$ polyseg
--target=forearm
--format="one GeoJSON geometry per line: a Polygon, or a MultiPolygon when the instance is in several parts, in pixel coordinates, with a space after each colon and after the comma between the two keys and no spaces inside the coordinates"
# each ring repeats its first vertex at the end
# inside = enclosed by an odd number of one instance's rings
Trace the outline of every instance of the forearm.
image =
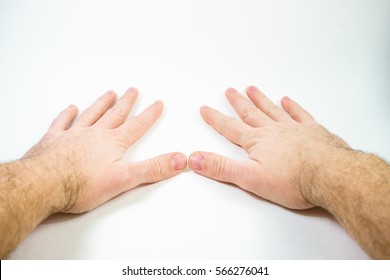
{"type": "Polygon", "coordinates": [[[306,174],[313,174],[306,178],[306,183],[303,189],[304,196],[313,204],[324,208],[334,215],[340,223],[361,245],[373,258],[390,258],[390,166],[383,160],[371,154],[345,149],[331,148],[323,158],[318,160],[318,164],[310,171],[306,174]]]}
{"type": "Polygon", "coordinates": [[[0,228],[0,257],[5,258],[16,245],[22,240],[43,220],[53,213],[58,211],[60,206],[59,190],[61,186],[61,182],[60,178],[56,178],[51,170],[35,160],[26,159],[0,165],[0,219],[1,223],[0,228]]]}

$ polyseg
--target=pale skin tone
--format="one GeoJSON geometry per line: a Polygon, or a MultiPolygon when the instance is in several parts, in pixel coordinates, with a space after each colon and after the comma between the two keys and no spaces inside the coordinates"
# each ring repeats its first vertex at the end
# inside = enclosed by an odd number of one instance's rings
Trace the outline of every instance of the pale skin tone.
{"type": "Polygon", "coordinates": [[[353,150],[342,140],[317,123],[312,116],[299,105],[288,97],[284,97],[281,101],[282,108],[276,106],[257,87],[251,86],[246,89],[249,100],[230,87],[226,92],[226,97],[242,120],[227,116],[214,109],[204,106],[200,110],[203,119],[213,128],[233,143],[240,146],[248,153],[249,159],[243,162],[234,160],[214,153],[199,151],[192,154],[189,159],[189,167],[199,174],[215,180],[232,183],[262,198],[292,209],[307,209],[317,206],[324,208],[332,214],[373,258],[390,258],[390,167],[385,161],[373,155],[353,150]]]}
{"type": "MultiPolygon", "coordinates": [[[[199,174],[215,180],[232,183],[265,199],[293,209],[306,209],[318,206],[328,210],[350,233],[373,258],[390,258],[390,167],[386,162],[373,155],[352,150],[345,142],[322,127],[297,103],[286,97],[281,100],[282,109],[276,106],[254,86],[246,89],[249,100],[241,95],[234,89],[228,89],[225,94],[242,121],[225,115],[207,106],[201,107],[201,114],[205,121],[233,143],[242,147],[248,153],[249,161],[242,162],[209,152],[196,151],[189,158],[190,168],[199,174]]],[[[125,120],[137,96],[137,90],[131,87],[114,106],[115,94],[110,92],[103,96],[77,118],[77,109],[72,105],[60,114],[40,142],[19,161],[0,165],[0,219],[2,223],[0,230],[0,254],[2,259],[45,218],[56,212],[79,213],[91,210],[114,197],[141,184],[160,181],[178,174],[186,168],[186,156],[177,152],[164,155],[138,163],[126,163],[122,158],[127,148],[142,136],[161,114],[162,102],[156,102],[135,118],[125,120]]]]}
{"type": "Polygon", "coordinates": [[[147,160],[139,162],[128,162],[123,160],[123,156],[128,147],[144,135],[160,116],[164,105],[158,101],[133,118],[126,119],[137,97],[138,91],[134,88],[130,88],[114,105],[116,94],[110,91],[101,97],[77,118],[77,108],[72,105],[59,114],[44,137],[19,161],[0,165],[0,218],[1,222],[0,233],[0,255],[2,259],[43,220],[52,214],[60,212],[69,213],[82,213],[93,209],[120,194],[142,184],[155,182],[169,178],[176,175],[186,168],[186,157],[181,153],[175,152],[166,154],[147,160]]]}

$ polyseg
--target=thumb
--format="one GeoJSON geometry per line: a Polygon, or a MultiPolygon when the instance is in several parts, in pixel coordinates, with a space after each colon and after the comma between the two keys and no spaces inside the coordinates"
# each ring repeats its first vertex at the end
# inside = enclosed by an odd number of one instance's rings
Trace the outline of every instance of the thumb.
{"type": "Polygon", "coordinates": [[[174,176],[178,174],[184,170],[187,164],[187,160],[185,155],[181,153],[170,153],[162,155],[143,161],[131,164],[132,166],[132,174],[136,179],[139,184],[151,183],[156,182],[167,179],[174,176]]]}
{"type": "Polygon", "coordinates": [[[194,152],[189,158],[189,165],[192,170],[197,173],[204,176],[215,180],[232,183],[241,187],[244,188],[246,184],[245,181],[245,177],[249,174],[249,170],[250,166],[244,162],[239,161],[235,160],[216,154],[208,152],[194,152]]]}

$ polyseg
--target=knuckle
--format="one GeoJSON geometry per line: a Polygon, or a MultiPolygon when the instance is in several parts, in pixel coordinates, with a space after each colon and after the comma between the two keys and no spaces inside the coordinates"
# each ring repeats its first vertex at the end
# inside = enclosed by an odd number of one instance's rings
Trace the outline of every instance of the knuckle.
{"type": "Polygon", "coordinates": [[[295,111],[291,111],[290,113],[289,111],[290,116],[294,119],[296,120],[300,120],[302,117],[302,113],[300,112],[295,111]]]}
{"type": "Polygon", "coordinates": [[[258,168],[251,168],[250,165],[243,165],[239,171],[243,176],[242,180],[239,185],[244,189],[250,192],[254,193],[258,193],[259,185],[260,187],[261,181],[265,178],[258,172],[258,168]]]}
{"type": "Polygon", "coordinates": [[[148,119],[143,116],[139,115],[134,117],[130,120],[134,121],[134,127],[137,129],[144,128],[148,128],[150,125],[150,123],[148,119]]]}
{"type": "Polygon", "coordinates": [[[221,131],[223,131],[228,130],[231,125],[231,123],[229,119],[225,119],[220,122],[219,123],[219,127],[221,131]]]}
{"type": "Polygon", "coordinates": [[[251,192],[252,193],[257,193],[259,185],[259,183],[258,179],[253,176],[245,176],[244,180],[243,181],[240,186],[242,188],[247,191],[251,192]]]}
{"type": "Polygon", "coordinates": [[[119,118],[125,120],[127,118],[128,114],[126,109],[124,108],[120,108],[122,107],[118,108],[117,113],[117,114],[119,118]]]}
{"type": "Polygon", "coordinates": [[[256,140],[253,134],[251,133],[242,133],[240,137],[240,143],[242,147],[246,150],[249,150],[254,144],[255,146],[256,140]]]}
{"type": "Polygon", "coordinates": [[[266,108],[265,113],[268,115],[276,115],[276,116],[281,114],[280,108],[275,105],[271,105],[273,106],[268,106],[270,107],[266,108]]]}
{"type": "Polygon", "coordinates": [[[132,140],[128,134],[123,131],[123,129],[111,129],[113,130],[108,130],[108,135],[112,142],[117,143],[119,147],[128,147],[132,142],[132,140]]]}
{"type": "Polygon", "coordinates": [[[166,177],[167,175],[167,171],[164,167],[162,162],[160,160],[156,159],[149,159],[148,164],[149,162],[149,167],[151,175],[153,180],[160,180],[166,177]]]}
{"type": "Polygon", "coordinates": [[[210,169],[213,175],[217,178],[224,178],[226,173],[228,173],[226,162],[226,159],[222,158],[214,158],[211,163],[210,169]]]}
{"type": "Polygon", "coordinates": [[[112,109],[112,112],[111,110],[110,115],[116,118],[120,121],[125,121],[127,117],[127,113],[125,109],[120,107],[118,108],[112,109]]]}
{"type": "Polygon", "coordinates": [[[249,108],[243,112],[242,118],[244,122],[248,123],[252,123],[258,119],[258,110],[254,108],[249,108]]]}
{"type": "Polygon", "coordinates": [[[119,185],[124,186],[130,186],[134,187],[139,185],[141,180],[140,176],[133,176],[134,172],[138,172],[140,171],[137,166],[133,163],[128,163],[124,166],[124,170],[118,176],[114,176],[114,181],[117,177],[120,182],[119,181],[119,185]]]}
{"type": "Polygon", "coordinates": [[[80,115],[80,119],[84,119],[88,120],[96,118],[99,114],[99,112],[95,110],[91,109],[85,111],[80,115]]]}

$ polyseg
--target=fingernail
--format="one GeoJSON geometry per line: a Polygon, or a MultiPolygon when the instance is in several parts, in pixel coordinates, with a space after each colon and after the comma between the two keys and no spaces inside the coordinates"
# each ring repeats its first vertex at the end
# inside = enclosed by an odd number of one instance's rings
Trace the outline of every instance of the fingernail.
{"type": "Polygon", "coordinates": [[[285,96],[281,99],[284,99],[286,101],[290,101],[291,99],[287,96],[285,96]]]}
{"type": "Polygon", "coordinates": [[[204,105],[200,107],[201,111],[203,109],[207,109],[211,108],[205,105],[204,105]]]}
{"type": "Polygon", "coordinates": [[[227,94],[234,93],[236,90],[234,88],[230,87],[231,88],[226,89],[225,93],[227,94]]]}
{"type": "Polygon", "coordinates": [[[247,91],[248,93],[253,94],[258,91],[257,87],[253,86],[249,86],[247,89],[247,91]]]}
{"type": "Polygon", "coordinates": [[[115,94],[115,92],[111,90],[107,91],[104,95],[106,96],[110,96],[115,94]]]}
{"type": "Polygon", "coordinates": [[[154,103],[155,105],[159,104],[163,104],[164,103],[160,100],[158,100],[154,103]]]}
{"type": "Polygon", "coordinates": [[[176,154],[170,158],[174,161],[174,166],[175,170],[181,170],[185,168],[186,164],[186,157],[184,155],[180,154],[176,154]]]}
{"type": "Polygon", "coordinates": [[[203,166],[204,156],[200,154],[192,154],[190,158],[190,164],[192,168],[198,170],[202,170],[203,166]]]}

